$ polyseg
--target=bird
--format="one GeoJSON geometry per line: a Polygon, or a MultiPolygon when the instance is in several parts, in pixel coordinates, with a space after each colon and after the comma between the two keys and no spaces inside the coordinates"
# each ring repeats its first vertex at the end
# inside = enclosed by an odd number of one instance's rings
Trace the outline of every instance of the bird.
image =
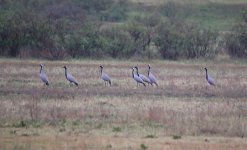
{"type": "Polygon", "coordinates": [[[146,75],[140,74],[139,73],[137,65],[136,67],[135,67],[137,71],[137,75],[145,82],[148,84],[152,84],[151,83],[150,79],[145,76],[146,75]]]}
{"type": "Polygon", "coordinates": [[[108,77],[108,73],[107,75],[103,70],[103,66],[100,66],[101,70],[101,79],[105,81],[105,86],[106,86],[108,82],[111,87],[111,80],[109,76],[108,77]]]}
{"type": "Polygon", "coordinates": [[[210,85],[215,86],[215,81],[208,73],[208,69],[206,68],[204,68],[206,72],[206,79],[209,84],[210,85]]]}
{"type": "Polygon", "coordinates": [[[66,66],[62,67],[65,69],[65,76],[67,80],[71,83],[74,83],[77,87],[78,85],[78,84],[74,77],[69,73],[67,71],[67,67],[66,66]]]}
{"type": "Polygon", "coordinates": [[[148,71],[148,78],[150,79],[151,83],[151,85],[155,84],[158,88],[158,84],[157,81],[155,77],[151,72],[151,67],[152,66],[148,65],[149,70],[148,71]]]}
{"type": "Polygon", "coordinates": [[[40,72],[39,76],[42,81],[43,81],[45,85],[49,86],[49,83],[47,75],[46,75],[44,70],[43,69],[44,67],[41,63],[40,65],[40,72]]]}
{"type": "Polygon", "coordinates": [[[132,71],[132,75],[133,79],[137,82],[137,86],[139,82],[140,83],[144,85],[146,87],[145,83],[144,82],[138,75],[134,74],[134,72],[135,68],[133,66],[132,71]]]}

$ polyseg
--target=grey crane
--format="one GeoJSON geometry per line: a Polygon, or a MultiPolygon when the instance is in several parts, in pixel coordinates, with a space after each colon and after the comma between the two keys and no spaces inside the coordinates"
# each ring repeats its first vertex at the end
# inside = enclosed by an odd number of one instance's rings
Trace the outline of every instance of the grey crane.
{"type": "Polygon", "coordinates": [[[148,71],[148,77],[150,80],[152,85],[155,84],[158,88],[158,84],[157,81],[155,77],[151,72],[151,67],[152,66],[148,65],[149,70],[148,71]]]}
{"type": "Polygon", "coordinates": [[[132,75],[133,79],[137,82],[137,86],[139,82],[140,83],[144,85],[146,87],[145,83],[144,82],[138,75],[134,74],[134,72],[135,68],[132,68],[132,75]]]}
{"type": "Polygon", "coordinates": [[[105,81],[105,85],[106,87],[108,82],[111,87],[111,80],[109,76],[108,77],[108,73],[107,75],[103,70],[103,66],[100,66],[101,72],[101,79],[105,81]]]}
{"type": "Polygon", "coordinates": [[[43,81],[45,85],[49,86],[49,83],[47,75],[46,75],[44,70],[43,69],[44,67],[41,63],[40,65],[40,72],[39,76],[42,81],[43,81]]]}
{"type": "Polygon", "coordinates": [[[204,68],[206,72],[206,79],[209,84],[210,85],[211,85],[215,86],[215,81],[208,73],[208,69],[206,68],[204,68]]]}
{"type": "Polygon", "coordinates": [[[62,67],[65,69],[65,76],[67,80],[71,83],[74,83],[77,87],[78,85],[78,84],[74,77],[69,73],[67,71],[67,67],[66,66],[62,67]]]}
{"type": "Polygon", "coordinates": [[[135,67],[137,71],[137,75],[145,82],[148,84],[152,84],[151,83],[150,79],[145,76],[146,75],[140,74],[139,75],[139,71],[137,66],[135,67]]]}

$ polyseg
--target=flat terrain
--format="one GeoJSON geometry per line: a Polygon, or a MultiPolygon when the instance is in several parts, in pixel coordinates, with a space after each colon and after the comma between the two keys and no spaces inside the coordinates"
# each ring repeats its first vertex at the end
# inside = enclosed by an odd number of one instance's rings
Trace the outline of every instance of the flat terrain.
{"type": "Polygon", "coordinates": [[[218,149],[246,149],[247,145],[247,67],[246,62],[220,61],[208,62],[178,62],[156,61],[147,62],[123,61],[89,61],[85,60],[79,61],[62,61],[22,60],[0,59],[0,149],[82,149],[173,149],[177,150],[184,149],[218,149]],[[131,67],[138,65],[141,73],[147,74],[147,64],[152,65],[152,72],[158,80],[159,87],[151,86],[137,86],[131,75],[131,67]],[[50,87],[45,87],[39,78],[39,63],[45,64],[45,69],[50,81],[50,87]],[[105,87],[103,82],[100,78],[100,72],[99,65],[103,65],[105,70],[111,77],[113,83],[111,87],[105,87]],[[68,71],[79,81],[79,87],[69,84],[65,79],[63,65],[68,66],[68,71]],[[206,83],[204,67],[208,67],[210,75],[215,78],[217,86],[212,88],[206,83]]]}

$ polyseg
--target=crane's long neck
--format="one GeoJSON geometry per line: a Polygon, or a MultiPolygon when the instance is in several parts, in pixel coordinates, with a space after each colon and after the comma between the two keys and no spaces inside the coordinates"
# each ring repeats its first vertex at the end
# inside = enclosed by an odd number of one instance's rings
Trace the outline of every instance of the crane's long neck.
{"type": "Polygon", "coordinates": [[[148,75],[149,77],[150,72],[150,68],[149,66],[148,75]]]}
{"type": "Polygon", "coordinates": [[[137,74],[139,77],[138,69],[135,70],[137,70],[137,74]]]}
{"type": "Polygon", "coordinates": [[[206,68],[206,78],[208,81],[208,73],[206,68]]]}
{"type": "Polygon", "coordinates": [[[41,73],[43,68],[42,67],[41,65],[40,69],[40,73],[41,73]]]}
{"type": "Polygon", "coordinates": [[[65,67],[65,76],[67,79],[67,69],[65,67]]]}
{"type": "Polygon", "coordinates": [[[134,79],[134,69],[132,69],[132,76],[134,79]]]}
{"type": "Polygon", "coordinates": [[[103,72],[103,68],[101,68],[101,76],[103,72]]]}

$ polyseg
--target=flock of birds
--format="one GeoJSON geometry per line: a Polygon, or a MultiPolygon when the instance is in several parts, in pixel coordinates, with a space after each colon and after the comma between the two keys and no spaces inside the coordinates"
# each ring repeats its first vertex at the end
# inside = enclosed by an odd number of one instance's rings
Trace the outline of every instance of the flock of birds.
{"type": "MultiPolygon", "coordinates": [[[[142,75],[144,74],[139,74],[138,69],[138,67],[136,66],[132,68],[132,77],[137,83],[137,87],[140,83],[141,84],[146,87],[146,84],[149,84],[153,86],[155,84],[158,88],[158,84],[157,81],[155,77],[151,72],[151,67],[152,66],[148,65],[148,76],[142,75]],[[136,74],[135,72],[136,70],[136,74]]],[[[44,70],[44,65],[40,64],[40,74],[39,76],[41,80],[45,85],[49,86],[49,81],[47,76],[44,70]]],[[[106,87],[108,83],[111,87],[111,83],[112,85],[111,79],[108,74],[103,71],[103,66],[100,66],[101,79],[105,82],[105,85],[106,87]]],[[[76,85],[77,86],[79,85],[75,78],[69,73],[66,66],[62,67],[65,69],[65,76],[67,80],[71,83],[76,85]]],[[[215,81],[208,73],[208,69],[206,68],[204,68],[206,72],[206,79],[209,85],[211,85],[215,86],[215,81]]]]}

